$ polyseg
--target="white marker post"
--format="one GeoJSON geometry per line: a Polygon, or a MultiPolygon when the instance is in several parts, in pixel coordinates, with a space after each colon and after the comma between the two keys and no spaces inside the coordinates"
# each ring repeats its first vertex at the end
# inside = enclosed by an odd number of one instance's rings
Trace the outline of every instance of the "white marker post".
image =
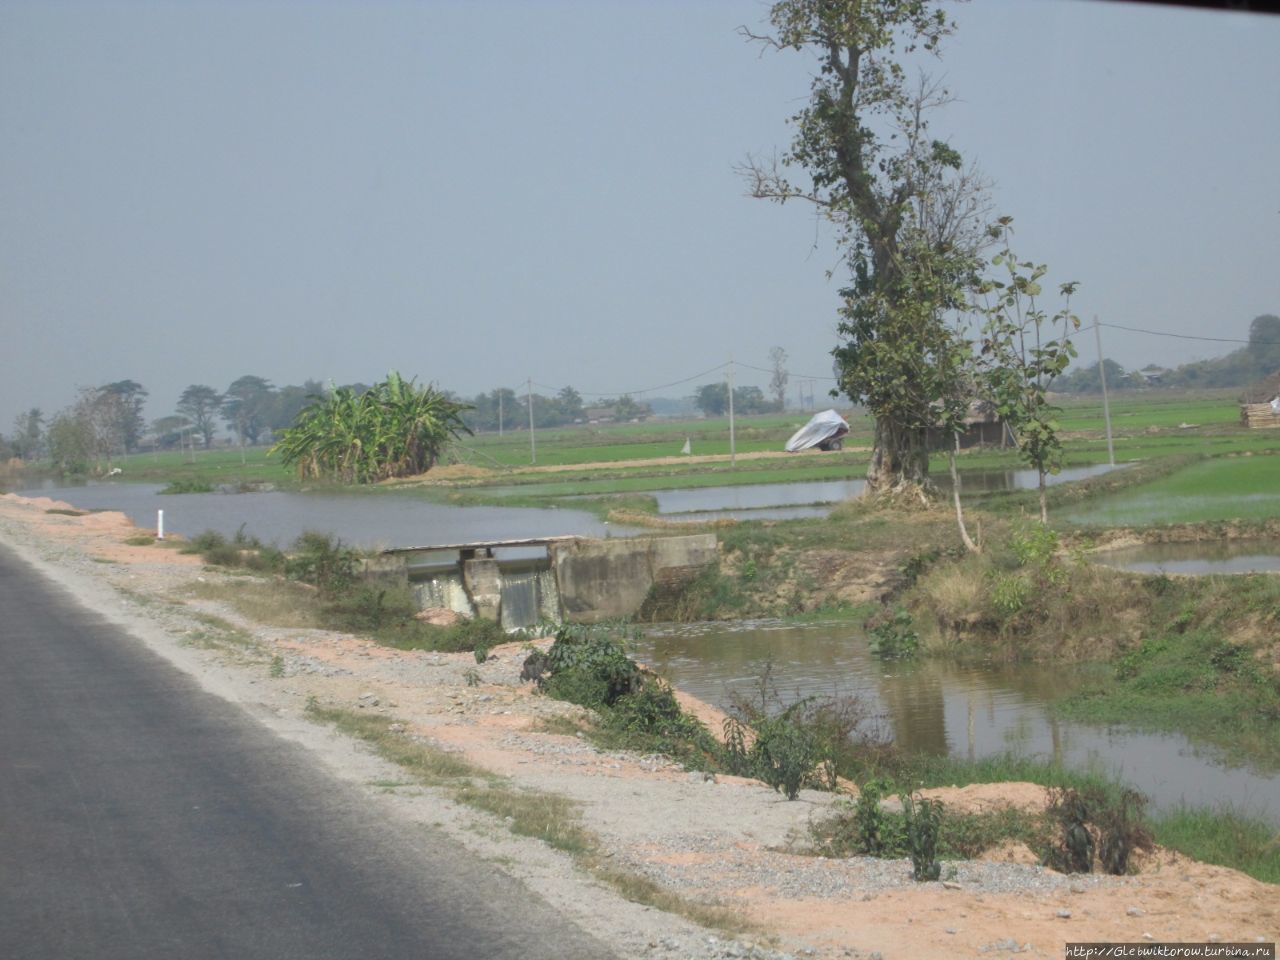
{"type": "Polygon", "coordinates": [[[163,508],[157,511],[158,515],[157,520],[157,540],[164,540],[164,513],[163,508]]]}

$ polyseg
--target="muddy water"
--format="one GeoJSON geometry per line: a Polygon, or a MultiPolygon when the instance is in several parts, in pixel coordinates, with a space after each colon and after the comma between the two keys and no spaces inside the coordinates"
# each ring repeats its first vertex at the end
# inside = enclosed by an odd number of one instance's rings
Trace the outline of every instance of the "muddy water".
{"type": "Polygon", "coordinates": [[[1059,666],[1013,665],[965,666],[944,662],[886,663],[871,657],[862,631],[851,624],[790,625],[760,621],[736,627],[723,624],[650,627],[635,652],[680,688],[710,702],[726,707],[735,692],[751,697],[758,689],[760,676],[769,668],[779,696],[787,702],[809,695],[857,696],[882,730],[904,749],[973,758],[1011,752],[1057,761],[1071,768],[1096,768],[1138,786],[1159,808],[1186,802],[1211,805],[1225,801],[1280,823],[1280,774],[1225,766],[1211,751],[1197,749],[1181,736],[1147,734],[1058,720],[1051,711],[1053,701],[1073,691],[1082,678],[1059,666]]]}
{"type": "Polygon", "coordinates": [[[339,536],[346,543],[363,547],[390,547],[566,535],[597,537],[624,535],[636,531],[603,523],[587,512],[573,510],[450,506],[394,494],[370,496],[277,492],[230,494],[225,493],[161,495],[155,484],[96,483],[77,486],[45,486],[17,491],[26,496],[42,496],[64,501],[82,509],[108,509],[122,511],[143,529],[155,529],[158,510],[164,510],[166,531],[189,537],[211,529],[230,537],[241,527],[264,542],[287,546],[304,531],[314,530],[339,536]]]}
{"type": "Polygon", "coordinates": [[[1203,543],[1157,544],[1098,552],[1093,558],[1099,563],[1128,571],[1151,574],[1161,573],[1191,575],[1251,573],[1256,572],[1280,572],[1280,540],[1244,540],[1203,543]]]}

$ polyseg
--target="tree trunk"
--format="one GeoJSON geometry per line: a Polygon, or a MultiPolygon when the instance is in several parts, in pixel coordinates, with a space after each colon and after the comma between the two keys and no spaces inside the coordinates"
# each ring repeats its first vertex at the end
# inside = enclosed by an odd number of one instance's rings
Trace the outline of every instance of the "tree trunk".
{"type": "Polygon", "coordinates": [[[928,483],[929,455],[926,430],[909,428],[888,418],[876,418],[873,451],[867,473],[867,488],[873,493],[890,492],[910,485],[925,487],[928,483]]]}
{"type": "Polygon", "coordinates": [[[959,531],[962,541],[967,550],[972,553],[981,553],[980,548],[969,535],[964,519],[960,493],[960,481],[956,465],[956,455],[959,450],[959,434],[953,434],[954,448],[948,454],[950,473],[952,482],[953,500],[959,531]]]}
{"type": "Polygon", "coordinates": [[[1044,470],[1040,470],[1038,477],[1038,485],[1040,516],[1040,521],[1043,525],[1048,523],[1047,511],[1046,474],[1044,470]]]}

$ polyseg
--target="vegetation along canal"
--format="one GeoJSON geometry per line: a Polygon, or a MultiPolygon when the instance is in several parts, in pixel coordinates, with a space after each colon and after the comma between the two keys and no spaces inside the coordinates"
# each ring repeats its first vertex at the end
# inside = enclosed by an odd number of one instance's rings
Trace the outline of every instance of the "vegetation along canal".
{"type": "Polygon", "coordinates": [[[1072,769],[1094,769],[1132,784],[1150,796],[1155,807],[1225,803],[1280,825],[1280,772],[1228,764],[1213,751],[1196,749],[1182,736],[1142,733],[1057,719],[1053,703],[1071,693],[1079,675],[1059,664],[959,664],[951,660],[883,661],[871,655],[863,631],[848,622],[804,624],[762,621],[731,624],[654,625],[636,645],[635,655],[680,688],[706,701],[729,708],[735,695],[757,698],[766,672],[780,701],[786,704],[806,696],[858,698],[867,713],[866,730],[884,735],[905,750],[973,759],[1010,753],[1040,758],[1072,769]]]}

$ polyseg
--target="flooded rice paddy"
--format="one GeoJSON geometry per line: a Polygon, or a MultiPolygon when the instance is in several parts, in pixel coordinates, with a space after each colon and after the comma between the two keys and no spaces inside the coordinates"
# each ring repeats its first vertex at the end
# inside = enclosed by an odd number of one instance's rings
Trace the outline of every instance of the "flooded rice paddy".
{"type": "MultiPolygon", "coordinates": [[[[833,505],[861,494],[866,487],[863,479],[837,480],[678,489],[653,492],[659,514],[674,520],[693,522],[721,519],[789,519],[826,516],[833,505]]],[[[1039,475],[1033,470],[972,470],[960,474],[962,494],[979,494],[1037,488],[1039,475]]],[[[1080,480],[1116,469],[1106,464],[1066,469],[1046,479],[1049,485],[1080,480]]],[[[940,489],[951,492],[950,476],[938,475],[933,478],[940,489]]]]}

